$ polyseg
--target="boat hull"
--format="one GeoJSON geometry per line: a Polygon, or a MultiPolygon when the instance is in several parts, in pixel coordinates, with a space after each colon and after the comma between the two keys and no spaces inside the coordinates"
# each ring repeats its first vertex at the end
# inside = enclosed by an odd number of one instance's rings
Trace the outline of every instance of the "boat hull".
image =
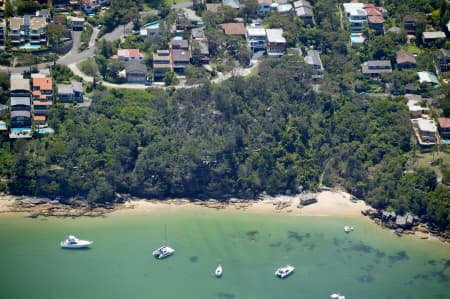
{"type": "Polygon", "coordinates": [[[80,240],[79,243],[75,244],[68,244],[65,242],[61,242],[60,244],[61,248],[66,249],[78,249],[87,248],[94,243],[92,241],[88,241],[80,240]]]}

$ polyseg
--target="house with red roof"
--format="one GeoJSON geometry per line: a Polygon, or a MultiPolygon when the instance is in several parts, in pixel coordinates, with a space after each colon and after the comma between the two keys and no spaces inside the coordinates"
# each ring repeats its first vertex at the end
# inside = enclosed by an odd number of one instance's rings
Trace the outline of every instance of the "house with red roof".
{"type": "Polygon", "coordinates": [[[48,111],[53,105],[53,82],[52,78],[48,77],[32,77],[32,96],[34,115],[47,115],[48,111]]]}
{"type": "Polygon", "coordinates": [[[366,4],[365,6],[364,4],[364,9],[367,13],[368,27],[376,31],[374,32],[377,34],[384,34],[384,24],[385,20],[383,14],[383,8],[377,7],[376,7],[372,4],[366,4]]]}
{"type": "Polygon", "coordinates": [[[450,118],[442,117],[441,116],[438,120],[439,132],[443,140],[444,139],[450,140],[450,118]]]}
{"type": "Polygon", "coordinates": [[[117,55],[118,59],[126,62],[129,61],[138,61],[142,63],[144,62],[145,54],[144,52],[140,52],[139,49],[118,49],[117,55]]]}

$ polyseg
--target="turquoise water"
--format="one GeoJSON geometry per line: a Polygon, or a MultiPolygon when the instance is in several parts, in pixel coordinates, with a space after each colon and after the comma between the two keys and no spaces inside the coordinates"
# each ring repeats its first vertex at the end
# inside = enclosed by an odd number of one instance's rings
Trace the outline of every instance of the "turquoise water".
{"type": "Polygon", "coordinates": [[[27,133],[31,133],[31,128],[11,128],[11,132],[16,133],[14,134],[27,133]]]}
{"type": "Polygon", "coordinates": [[[39,134],[51,134],[55,133],[54,129],[50,128],[41,128],[43,129],[38,129],[35,131],[39,134]]]}
{"type": "Polygon", "coordinates": [[[160,25],[160,22],[158,21],[154,21],[156,22],[152,22],[144,25],[143,28],[148,29],[158,29],[160,25]]]}
{"type": "Polygon", "coordinates": [[[228,299],[239,298],[329,298],[330,293],[341,292],[347,299],[362,298],[366,299],[393,298],[450,298],[450,246],[428,241],[396,236],[363,219],[320,217],[300,217],[277,215],[258,215],[209,210],[200,211],[110,215],[104,218],[52,219],[31,219],[16,215],[0,217],[0,298],[224,298],[228,299]],[[96,241],[91,249],[75,251],[59,249],[59,243],[69,234],[96,241]],[[152,250],[163,244],[165,224],[167,228],[168,244],[175,248],[175,255],[164,260],[156,260],[151,255],[152,250]],[[296,267],[296,272],[285,280],[277,279],[273,274],[276,268],[287,263],[296,267]],[[218,263],[223,264],[224,276],[217,280],[213,274],[218,263]],[[345,234],[342,227],[347,224],[354,226],[355,232],[345,234]]]}
{"type": "Polygon", "coordinates": [[[20,49],[39,49],[42,47],[39,45],[33,45],[29,43],[26,44],[22,45],[24,46],[20,46],[20,49]]]}

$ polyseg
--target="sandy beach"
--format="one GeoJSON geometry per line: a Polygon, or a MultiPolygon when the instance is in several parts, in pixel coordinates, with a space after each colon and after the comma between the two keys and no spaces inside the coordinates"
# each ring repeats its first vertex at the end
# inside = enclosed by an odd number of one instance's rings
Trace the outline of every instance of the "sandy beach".
{"type": "Polygon", "coordinates": [[[112,213],[120,213],[165,212],[185,210],[198,210],[207,208],[210,209],[251,213],[266,214],[280,213],[295,216],[339,216],[362,217],[361,210],[369,208],[363,201],[352,202],[350,194],[343,192],[337,192],[325,191],[318,194],[316,203],[305,206],[299,206],[299,196],[264,196],[262,200],[247,201],[243,201],[236,199],[231,199],[226,203],[224,203],[212,200],[208,201],[191,201],[183,199],[176,199],[164,201],[150,200],[142,200],[130,201],[125,204],[123,209],[120,209],[112,213]]]}

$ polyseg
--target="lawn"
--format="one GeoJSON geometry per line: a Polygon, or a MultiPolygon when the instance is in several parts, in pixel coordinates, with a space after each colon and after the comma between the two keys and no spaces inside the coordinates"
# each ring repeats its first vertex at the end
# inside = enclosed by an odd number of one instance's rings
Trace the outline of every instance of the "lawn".
{"type": "Polygon", "coordinates": [[[417,153],[417,158],[415,166],[420,167],[429,168],[435,171],[438,176],[442,176],[441,169],[441,165],[450,165],[450,154],[449,152],[439,151],[441,152],[427,153],[417,153]]]}
{"type": "Polygon", "coordinates": [[[421,53],[421,49],[419,48],[414,44],[410,43],[405,46],[404,50],[411,53],[419,55],[421,53]]]}

